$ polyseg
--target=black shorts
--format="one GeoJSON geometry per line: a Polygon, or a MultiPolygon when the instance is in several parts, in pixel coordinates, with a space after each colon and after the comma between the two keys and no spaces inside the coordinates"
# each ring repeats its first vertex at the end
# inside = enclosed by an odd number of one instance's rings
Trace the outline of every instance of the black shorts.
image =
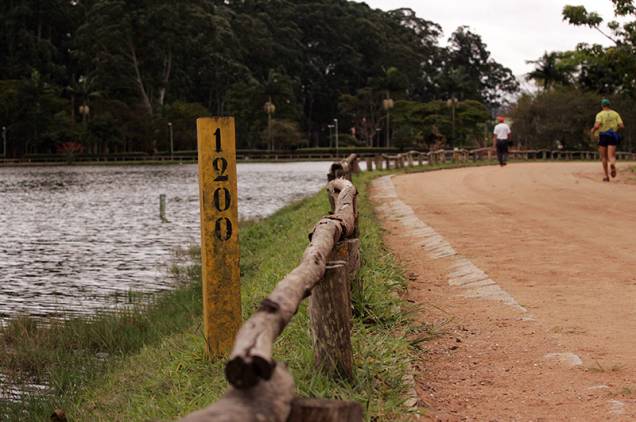
{"type": "Polygon", "coordinates": [[[604,134],[600,134],[599,136],[599,140],[598,145],[602,147],[615,146],[617,146],[619,142],[617,138],[613,136],[604,134]]]}

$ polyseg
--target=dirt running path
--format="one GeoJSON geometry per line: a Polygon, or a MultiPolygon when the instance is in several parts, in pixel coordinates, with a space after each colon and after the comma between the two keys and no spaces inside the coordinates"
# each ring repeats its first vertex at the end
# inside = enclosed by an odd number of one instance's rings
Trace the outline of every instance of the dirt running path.
{"type": "Polygon", "coordinates": [[[420,317],[424,334],[436,335],[436,339],[422,344],[422,358],[415,373],[422,406],[429,409],[430,418],[441,420],[578,420],[583,421],[636,420],[636,185],[621,183],[601,183],[600,164],[529,163],[500,167],[469,168],[407,175],[379,180],[372,190],[387,232],[386,241],[408,270],[412,282],[408,300],[423,305],[420,317]]]}

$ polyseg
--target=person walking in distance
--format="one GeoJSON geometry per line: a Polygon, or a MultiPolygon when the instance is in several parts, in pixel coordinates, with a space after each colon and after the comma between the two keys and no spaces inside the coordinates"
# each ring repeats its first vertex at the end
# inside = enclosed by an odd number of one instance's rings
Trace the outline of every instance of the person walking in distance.
{"type": "Polygon", "coordinates": [[[594,139],[596,132],[599,132],[599,151],[602,162],[605,177],[602,181],[609,182],[610,180],[609,175],[613,178],[616,177],[616,149],[621,137],[618,131],[624,129],[624,124],[620,115],[615,111],[610,108],[610,101],[604,98],[601,102],[602,110],[596,116],[594,127],[591,130],[591,134],[594,139]],[[608,175],[608,161],[609,163],[609,173],[608,175]]]}
{"type": "Polygon", "coordinates": [[[508,150],[509,142],[511,138],[511,130],[509,126],[505,123],[505,119],[502,115],[498,117],[498,123],[495,127],[493,133],[493,148],[497,151],[497,156],[500,166],[504,166],[507,165],[508,154],[508,150]]]}

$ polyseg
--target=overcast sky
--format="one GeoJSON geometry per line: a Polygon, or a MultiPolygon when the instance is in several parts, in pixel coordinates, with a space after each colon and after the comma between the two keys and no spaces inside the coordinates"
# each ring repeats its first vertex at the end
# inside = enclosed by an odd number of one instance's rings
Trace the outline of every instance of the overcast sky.
{"type": "Polygon", "coordinates": [[[608,21],[613,19],[611,0],[449,0],[443,1],[421,0],[366,0],[370,7],[388,10],[406,7],[413,9],[419,17],[436,22],[441,25],[444,31],[443,43],[459,25],[466,25],[481,36],[495,60],[512,69],[516,75],[522,75],[532,70],[532,65],[527,65],[524,61],[537,59],[546,51],[559,51],[573,49],[579,42],[597,43],[609,46],[609,41],[595,30],[587,27],[573,27],[562,20],[561,11],[566,4],[587,6],[588,11],[598,11],[608,21]]]}

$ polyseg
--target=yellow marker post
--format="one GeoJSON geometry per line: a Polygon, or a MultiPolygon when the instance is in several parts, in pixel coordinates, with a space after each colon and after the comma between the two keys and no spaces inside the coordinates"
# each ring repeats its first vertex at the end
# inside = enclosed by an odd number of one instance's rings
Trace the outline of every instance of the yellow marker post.
{"type": "Polygon", "coordinates": [[[200,187],[202,276],[203,290],[203,312],[205,336],[210,357],[222,357],[230,352],[237,332],[242,322],[241,311],[238,226],[238,207],[235,129],[234,119],[229,117],[197,119],[199,183],[200,187]]]}

